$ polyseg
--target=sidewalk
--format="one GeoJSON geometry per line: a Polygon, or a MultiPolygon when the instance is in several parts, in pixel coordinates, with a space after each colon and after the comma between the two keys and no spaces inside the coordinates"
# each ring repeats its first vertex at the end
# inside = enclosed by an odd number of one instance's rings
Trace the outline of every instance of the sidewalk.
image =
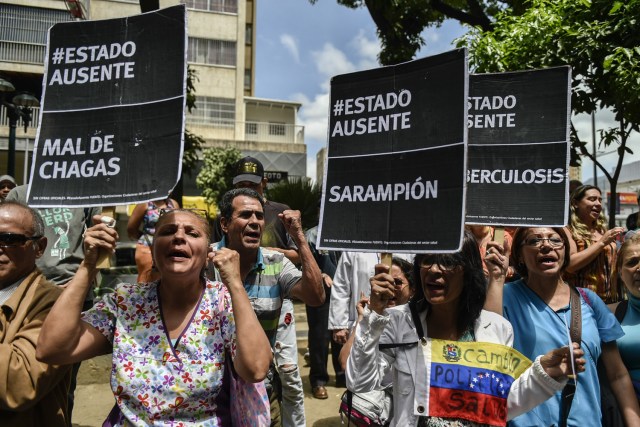
{"type": "MultiPolygon", "coordinates": [[[[75,394],[76,400],[73,415],[73,427],[100,427],[115,403],[109,384],[109,380],[111,365],[111,355],[105,355],[83,362],[78,377],[78,384],[75,394]]],[[[325,427],[342,426],[338,412],[340,397],[345,389],[334,387],[333,367],[329,366],[330,382],[327,386],[329,398],[325,400],[319,400],[312,397],[310,385],[308,381],[309,369],[304,360],[303,356],[307,346],[307,333],[308,329],[304,304],[298,302],[294,304],[295,318],[298,337],[298,361],[303,381],[305,397],[305,410],[308,427],[325,427]]]]}

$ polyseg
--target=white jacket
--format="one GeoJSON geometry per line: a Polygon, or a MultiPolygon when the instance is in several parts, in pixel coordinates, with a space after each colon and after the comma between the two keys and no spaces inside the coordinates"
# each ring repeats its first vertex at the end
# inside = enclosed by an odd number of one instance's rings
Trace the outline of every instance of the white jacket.
{"type": "MultiPolygon", "coordinates": [[[[385,310],[385,315],[381,316],[366,307],[364,317],[357,327],[355,340],[348,359],[346,374],[347,388],[355,392],[367,391],[382,388],[380,383],[386,371],[393,369],[393,416],[390,426],[416,426],[418,421],[417,413],[427,399],[426,366],[418,345],[400,346],[379,351],[378,343],[413,343],[419,340],[408,304],[385,310]]],[[[508,420],[528,411],[544,401],[563,388],[565,382],[558,382],[546,374],[540,364],[538,357],[532,366],[513,382],[507,401],[508,420]]],[[[513,342],[513,331],[510,323],[502,317],[494,313],[483,310],[474,327],[474,334],[477,342],[487,342],[511,346],[513,342]]],[[[425,316],[421,316],[424,331],[427,336],[425,316]]]]}
{"type": "MultiPolygon", "coordinates": [[[[380,254],[376,253],[352,252],[343,252],[339,260],[333,280],[331,293],[328,323],[328,330],[351,329],[357,319],[357,304],[363,294],[368,297],[371,289],[369,280],[375,273],[375,265],[380,263],[380,254]]],[[[412,263],[414,254],[393,254],[412,263]]]]}

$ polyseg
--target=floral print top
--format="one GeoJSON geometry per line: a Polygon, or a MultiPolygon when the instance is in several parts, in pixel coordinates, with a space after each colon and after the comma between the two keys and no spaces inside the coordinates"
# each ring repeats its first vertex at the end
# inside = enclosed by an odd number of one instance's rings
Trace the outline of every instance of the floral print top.
{"type": "Polygon", "coordinates": [[[82,319],[100,331],[113,345],[111,385],[119,409],[125,419],[113,425],[204,426],[217,426],[226,424],[224,417],[228,417],[228,393],[222,392],[225,358],[228,351],[232,361],[235,357],[236,345],[236,332],[230,295],[222,283],[207,280],[199,302],[189,323],[173,346],[164,326],[158,292],[159,282],[119,285],[113,293],[107,294],[88,311],[82,314],[82,319]]]}

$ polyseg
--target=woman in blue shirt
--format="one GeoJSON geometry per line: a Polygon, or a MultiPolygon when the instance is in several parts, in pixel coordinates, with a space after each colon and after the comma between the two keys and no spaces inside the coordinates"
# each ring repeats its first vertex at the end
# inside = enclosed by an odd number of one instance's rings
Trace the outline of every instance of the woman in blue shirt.
{"type": "Polygon", "coordinates": [[[618,339],[617,343],[623,361],[629,372],[636,392],[636,396],[640,398],[640,354],[638,350],[640,343],[640,232],[627,237],[619,251],[617,262],[612,275],[612,281],[621,281],[624,285],[628,300],[610,306],[619,320],[625,335],[618,339]]]}
{"type": "MultiPolygon", "coordinates": [[[[504,285],[502,304],[497,304],[493,307],[503,307],[503,316],[510,321],[514,329],[514,347],[530,359],[553,348],[565,346],[569,341],[569,330],[571,322],[570,294],[577,291],[561,278],[569,262],[570,247],[566,235],[561,228],[519,228],[514,235],[512,255],[516,269],[522,279],[504,285]]],[[[615,318],[601,299],[592,291],[584,289],[581,300],[581,348],[585,351],[586,370],[577,376],[576,392],[565,425],[587,427],[601,427],[600,390],[596,367],[598,359],[602,357],[613,392],[617,400],[626,425],[640,425],[640,409],[634,395],[630,378],[618,351],[616,340],[624,334],[615,318]]],[[[554,397],[530,411],[509,421],[511,427],[563,425],[561,395],[559,391],[554,397]]],[[[494,298],[500,293],[491,293],[494,298]]]]}

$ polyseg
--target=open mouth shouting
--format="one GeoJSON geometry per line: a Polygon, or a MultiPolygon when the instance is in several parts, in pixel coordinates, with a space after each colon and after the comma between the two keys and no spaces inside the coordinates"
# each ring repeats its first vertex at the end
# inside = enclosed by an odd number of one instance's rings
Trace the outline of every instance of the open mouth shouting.
{"type": "Polygon", "coordinates": [[[168,252],[168,257],[171,259],[175,261],[180,261],[187,260],[191,258],[190,254],[185,250],[180,248],[174,248],[168,252]]]}

